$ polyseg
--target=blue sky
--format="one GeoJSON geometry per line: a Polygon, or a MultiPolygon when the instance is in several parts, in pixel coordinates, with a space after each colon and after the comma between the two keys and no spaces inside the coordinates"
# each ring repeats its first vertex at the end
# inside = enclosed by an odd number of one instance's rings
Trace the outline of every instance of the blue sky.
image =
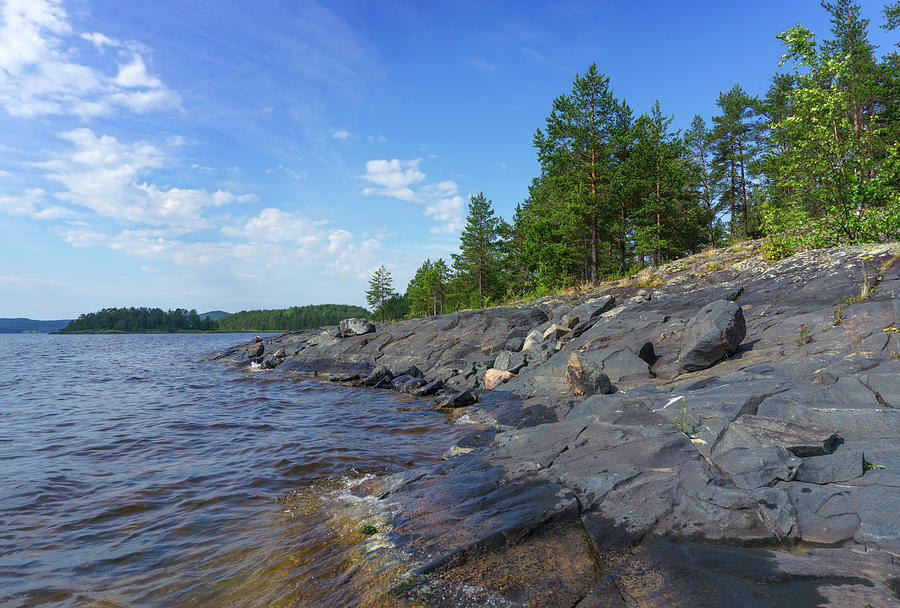
{"type": "MultiPolygon", "coordinates": [[[[325,303],[364,304],[367,279],[378,265],[386,264],[401,292],[424,258],[447,257],[456,250],[468,195],[483,192],[507,220],[538,170],[531,137],[549,113],[553,98],[568,91],[574,76],[593,62],[610,77],[614,91],[640,113],[657,100],[681,129],[698,113],[709,120],[718,94],[739,82],[749,92],[763,94],[783,52],[774,35],[798,22],[827,37],[828,17],[815,0],[732,2],[713,1],[469,2],[166,0],[0,0],[0,317],[66,318],[112,305],[234,310],[325,303]]],[[[886,53],[898,37],[879,30],[881,1],[864,0],[864,14],[872,20],[872,38],[886,53]]]]}

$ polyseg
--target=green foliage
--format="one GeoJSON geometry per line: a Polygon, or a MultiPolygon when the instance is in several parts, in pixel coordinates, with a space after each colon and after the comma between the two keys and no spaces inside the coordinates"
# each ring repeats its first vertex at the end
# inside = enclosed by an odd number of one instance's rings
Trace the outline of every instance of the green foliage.
{"type": "Polygon", "coordinates": [[[325,304],[277,309],[241,311],[223,318],[218,323],[218,329],[236,331],[240,330],[257,331],[288,331],[299,330],[337,324],[341,320],[347,318],[364,318],[369,316],[369,312],[365,309],[357,306],[332,304],[325,304]]]}
{"type": "Polygon", "coordinates": [[[689,436],[691,423],[685,403],[685,399],[683,397],[681,401],[682,407],[676,410],[677,414],[674,420],[675,429],[689,436]]]}
{"type": "Polygon", "coordinates": [[[440,314],[444,312],[444,306],[451,277],[450,270],[443,258],[431,263],[427,258],[409,284],[406,291],[406,298],[409,304],[408,311],[410,316],[419,317],[440,314]]]}
{"type": "Polygon", "coordinates": [[[391,275],[382,264],[373,274],[369,282],[369,288],[366,292],[367,303],[371,306],[374,314],[380,314],[381,321],[385,322],[387,315],[387,302],[393,299],[396,295],[394,290],[391,275]]]}
{"type": "Polygon", "coordinates": [[[164,311],[158,308],[106,308],[94,313],[83,314],[58,331],[62,333],[95,332],[113,331],[120,332],[145,332],[208,331],[218,329],[217,323],[208,318],[201,318],[195,309],[188,310],[180,308],[174,310],[164,311]]]}
{"type": "Polygon", "coordinates": [[[810,337],[810,330],[804,325],[806,324],[801,323],[799,329],[799,333],[796,339],[798,346],[806,345],[809,341],[810,337]]]}
{"type": "Polygon", "coordinates": [[[367,535],[372,535],[378,533],[379,531],[377,527],[373,525],[368,524],[363,526],[360,530],[362,534],[367,535]]]}
{"type": "MultiPolygon", "coordinates": [[[[452,255],[454,272],[458,280],[454,295],[456,299],[470,305],[483,306],[486,298],[494,297],[500,295],[505,291],[501,275],[501,245],[500,236],[501,220],[495,216],[491,201],[485,198],[483,192],[469,198],[467,222],[460,236],[460,253],[452,255]]],[[[443,261],[439,260],[442,267],[433,271],[437,274],[432,283],[442,286],[444,281],[449,278],[449,271],[443,261]]],[[[431,294],[432,301],[436,304],[436,296],[431,294]]]]}

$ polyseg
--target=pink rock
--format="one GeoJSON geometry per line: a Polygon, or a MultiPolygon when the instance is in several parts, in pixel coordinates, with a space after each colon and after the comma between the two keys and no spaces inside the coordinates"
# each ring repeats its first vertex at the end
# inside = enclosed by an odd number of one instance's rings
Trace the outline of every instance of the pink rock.
{"type": "Polygon", "coordinates": [[[491,390],[515,376],[512,372],[499,370],[494,368],[491,368],[486,371],[484,380],[485,388],[491,390]]]}

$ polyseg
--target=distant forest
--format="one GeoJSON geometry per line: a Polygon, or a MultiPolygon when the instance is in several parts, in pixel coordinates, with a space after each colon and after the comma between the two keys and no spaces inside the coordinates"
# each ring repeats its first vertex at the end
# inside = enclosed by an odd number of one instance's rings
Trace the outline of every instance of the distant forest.
{"type": "MultiPolygon", "coordinates": [[[[610,80],[594,63],[575,77],[570,91],[553,99],[544,125],[536,130],[533,141],[540,169],[509,222],[495,215],[491,201],[482,193],[471,198],[458,252],[449,259],[425,260],[402,294],[394,290],[388,267],[381,266],[370,280],[367,301],[377,316],[389,319],[428,315],[545,295],[570,287],[586,286],[635,273],[644,267],[742,239],[764,239],[767,257],[773,260],[810,248],[900,239],[900,52],[890,47],[880,57],[870,39],[870,21],[861,17],[859,1],[821,0],[831,22],[830,36],[819,39],[801,24],[775,35],[782,42],[783,56],[766,92],[758,96],[736,84],[719,94],[711,123],[697,115],[687,130],[677,131],[659,102],[639,113],[614,93],[610,80]]],[[[894,0],[883,7],[882,29],[896,32],[900,23],[900,0],[894,0]]]]}
{"type": "Polygon", "coordinates": [[[98,312],[83,314],[58,331],[64,333],[122,332],[159,332],[252,331],[282,331],[297,330],[336,324],[342,319],[350,317],[368,317],[368,311],[358,306],[327,304],[280,309],[244,311],[226,316],[217,321],[206,314],[199,315],[195,309],[188,310],[180,308],[167,311],[157,308],[105,308],[98,312]]]}
{"type": "Polygon", "coordinates": [[[284,331],[304,329],[337,324],[343,319],[354,317],[368,317],[369,313],[366,309],[356,306],[349,305],[325,304],[280,309],[242,311],[221,319],[218,323],[219,329],[223,330],[284,331]]]}

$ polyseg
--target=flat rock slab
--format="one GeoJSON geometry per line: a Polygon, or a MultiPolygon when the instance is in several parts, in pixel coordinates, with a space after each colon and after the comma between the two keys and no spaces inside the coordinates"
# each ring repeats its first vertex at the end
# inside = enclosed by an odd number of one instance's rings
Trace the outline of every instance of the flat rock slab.
{"type": "Polygon", "coordinates": [[[747,447],[738,447],[720,453],[714,457],[714,462],[732,478],[739,488],[752,489],[772,486],[779,481],[789,481],[794,477],[794,473],[803,461],[789,453],[786,449],[780,446],[747,447]]]}
{"type": "Polygon", "coordinates": [[[848,440],[887,439],[900,437],[900,410],[890,409],[847,409],[794,406],[767,399],[760,404],[758,411],[759,415],[810,424],[822,428],[831,428],[836,430],[840,436],[848,440]]]}
{"type": "Polygon", "coordinates": [[[883,553],[862,553],[846,549],[816,549],[801,555],[776,551],[664,541],[659,541],[616,568],[596,590],[576,606],[580,608],[692,608],[710,606],[750,608],[880,606],[897,606],[898,600],[888,583],[896,574],[896,565],[883,553]]]}
{"type": "Polygon", "coordinates": [[[864,455],[859,451],[840,451],[833,454],[811,457],[802,459],[802,463],[797,469],[794,477],[796,481],[819,484],[835,483],[855,479],[863,475],[864,455]]]}
{"type": "Polygon", "coordinates": [[[713,454],[740,447],[767,446],[780,446],[799,457],[821,456],[832,453],[840,442],[839,436],[836,432],[800,422],[762,416],[742,415],[729,425],[722,437],[713,448],[713,454]]]}

